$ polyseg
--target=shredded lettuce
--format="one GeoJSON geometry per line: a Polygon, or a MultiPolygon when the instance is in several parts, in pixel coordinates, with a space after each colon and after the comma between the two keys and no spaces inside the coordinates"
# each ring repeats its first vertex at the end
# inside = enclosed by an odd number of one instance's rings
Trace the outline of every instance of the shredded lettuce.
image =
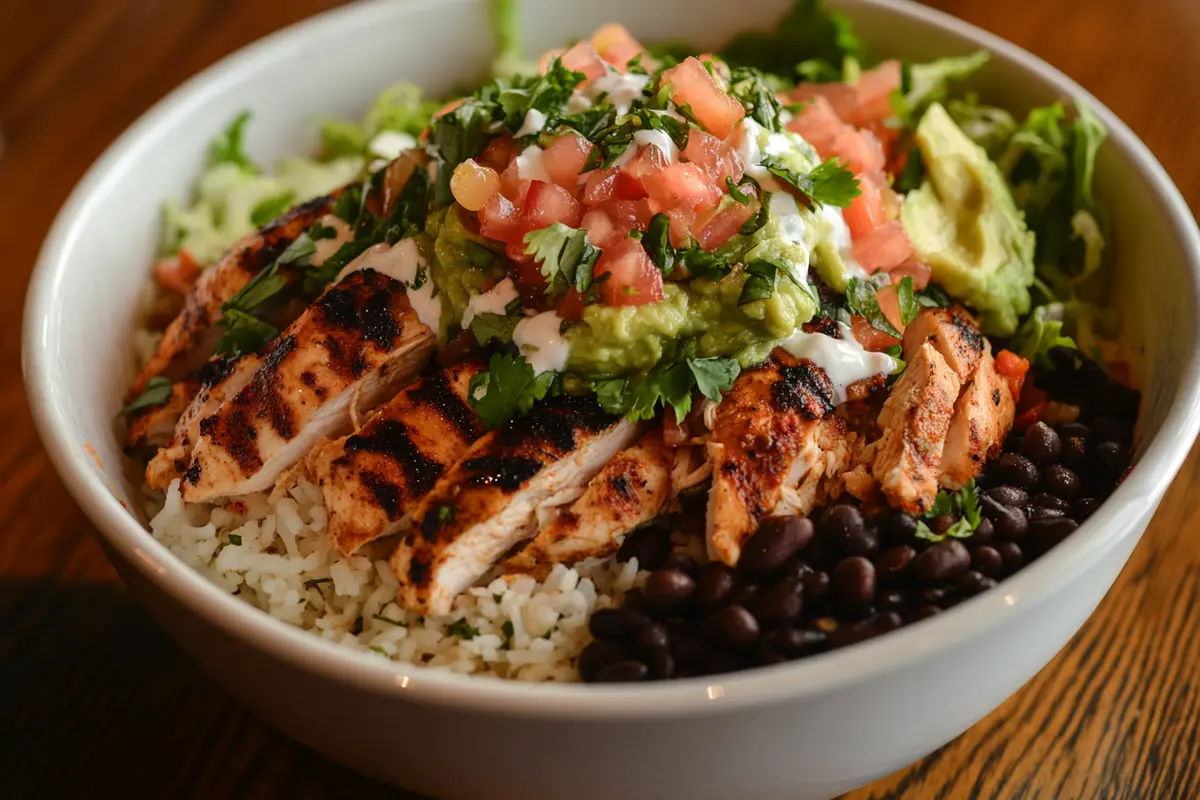
{"type": "Polygon", "coordinates": [[[1052,348],[1062,346],[1076,349],[1076,342],[1062,333],[1065,320],[1065,306],[1061,303],[1053,303],[1037,307],[1020,327],[1010,342],[1009,347],[1024,359],[1044,365],[1048,363],[1047,353],[1052,348]]]}
{"type": "Polygon", "coordinates": [[[441,105],[437,102],[423,99],[420,90],[412,83],[400,82],[388,88],[377,97],[360,123],[328,118],[320,120],[320,134],[322,145],[322,155],[325,159],[346,158],[362,158],[370,155],[371,144],[381,133],[388,132],[403,134],[414,139],[430,124],[431,117],[441,105]]]}
{"type": "Polygon", "coordinates": [[[951,83],[968,78],[984,67],[990,59],[990,54],[984,49],[966,56],[942,58],[928,63],[906,65],[904,87],[893,99],[893,105],[900,120],[908,127],[914,126],[933,103],[945,103],[949,96],[951,83]]]}
{"type": "Polygon", "coordinates": [[[1017,124],[1011,113],[1004,109],[980,103],[978,96],[969,92],[964,98],[947,100],[946,107],[951,116],[968,137],[984,148],[994,161],[1006,147],[1017,130],[1017,124]]]}
{"type": "Polygon", "coordinates": [[[748,31],[737,36],[724,47],[719,55],[732,66],[754,67],[768,73],[783,75],[797,74],[800,64],[808,64],[803,70],[811,74],[815,69],[826,75],[831,69],[841,76],[841,66],[847,58],[859,58],[863,52],[862,41],[855,35],[850,20],[843,14],[825,9],[822,0],[796,0],[791,9],[778,24],[774,32],[748,31]]]}

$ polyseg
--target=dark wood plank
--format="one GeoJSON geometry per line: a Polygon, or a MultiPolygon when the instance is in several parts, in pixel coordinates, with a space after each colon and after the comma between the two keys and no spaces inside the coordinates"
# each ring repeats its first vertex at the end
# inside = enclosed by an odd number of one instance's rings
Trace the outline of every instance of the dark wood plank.
{"type": "MultiPolygon", "coordinates": [[[[173,86],[239,46],[284,25],[337,4],[337,0],[244,0],[10,0],[0,5],[0,125],[6,145],[0,160],[0,242],[12,291],[0,294],[0,525],[0,707],[0,796],[143,796],[386,797],[397,793],[345,770],[275,733],[232,702],[174,647],[124,593],[82,513],[71,503],[36,441],[19,378],[19,321],[24,287],[43,234],[70,188],[110,140],[173,86]]],[[[916,765],[848,796],[852,800],[916,798],[1171,798],[1200,796],[1200,641],[1192,634],[1200,623],[1198,517],[1188,497],[1200,478],[1200,455],[1193,453],[1116,587],[1078,636],[1034,681],[962,737],[916,765]]],[[[934,0],[935,4],[1041,54],[1078,80],[1133,125],[1174,176],[1194,210],[1200,206],[1200,162],[1194,155],[1200,108],[1190,77],[1200,74],[1200,7],[1190,0],[1165,0],[1133,6],[1118,0],[1013,0],[934,0]]]]}

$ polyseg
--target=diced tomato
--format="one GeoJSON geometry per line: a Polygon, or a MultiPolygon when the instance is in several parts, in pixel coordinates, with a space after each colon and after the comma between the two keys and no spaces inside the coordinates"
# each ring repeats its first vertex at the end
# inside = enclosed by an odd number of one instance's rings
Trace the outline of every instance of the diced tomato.
{"type": "Polygon", "coordinates": [[[508,258],[514,262],[521,263],[532,262],[534,257],[527,252],[527,246],[523,239],[519,239],[506,244],[506,254],[508,258]]]}
{"type": "Polygon", "coordinates": [[[641,45],[622,25],[611,23],[601,27],[592,35],[591,43],[594,48],[606,62],[620,71],[625,73],[629,61],[646,50],[641,45]]]}
{"type": "Polygon", "coordinates": [[[700,210],[712,208],[720,202],[723,192],[715,182],[699,165],[691,163],[677,163],[669,166],[660,173],[645,179],[644,183],[654,207],[659,211],[680,205],[684,205],[700,210]]]}
{"type": "Polygon", "coordinates": [[[668,209],[664,212],[670,220],[669,237],[673,246],[682,247],[686,245],[690,237],[690,232],[694,224],[696,216],[695,209],[687,205],[680,205],[668,209]]]}
{"type": "Polygon", "coordinates": [[[849,206],[843,210],[843,215],[853,238],[860,238],[868,234],[884,223],[886,219],[881,194],[879,187],[869,180],[860,180],[860,194],[852,200],[849,206]]]}
{"type": "Polygon", "coordinates": [[[583,213],[582,205],[565,189],[557,185],[536,180],[531,182],[522,213],[522,224],[525,231],[539,230],[557,222],[573,227],[578,227],[583,213]]]}
{"type": "Polygon", "coordinates": [[[735,183],[741,180],[744,170],[744,165],[737,151],[714,136],[699,130],[692,130],[689,135],[684,155],[689,162],[699,165],[718,186],[725,186],[726,178],[732,178],[735,183]]]}
{"type": "Polygon", "coordinates": [[[586,307],[586,297],[576,289],[571,288],[559,304],[556,310],[557,314],[562,318],[569,321],[578,321],[582,318],[584,310],[586,307]]]}
{"type": "Polygon", "coordinates": [[[1014,429],[1022,433],[1035,423],[1039,421],[1048,404],[1044,401],[1029,408],[1017,416],[1014,421],[1014,429]]]}
{"type": "Polygon", "coordinates": [[[502,194],[494,194],[479,212],[480,232],[484,237],[500,241],[518,241],[519,237],[523,235],[520,229],[520,214],[519,210],[512,201],[502,194]]]}
{"type": "Polygon", "coordinates": [[[1021,391],[1030,366],[1030,362],[1007,350],[1001,350],[995,357],[996,372],[1007,380],[1014,399],[1019,401],[1021,397],[1021,391]]]}
{"type": "Polygon", "coordinates": [[[1023,386],[1020,400],[1017,404],[1017,409],[1020,413],[1026,411],[1036,406],[1048,407],[1049,403],[1049,395],[1043,390],[1034,385],[1024,388],[1023,386]]]}
{"type": "Polygon", "coordinates": [[[878,140],[870,131],[855,129],[849,126],[844,126],[832,145],[829,153],[821,153],[828,158],[837,157],[853,172],[857,174],[881,172],[886,165],[886,158],[883,149],[878,140]]]}
{"type": "Polygon", "coordinates": [[[905,329],[899,306],[898,287],[895,283],[876,290],[876,296],[880,309],[894,327],[902,333],[905,329]]]}
{"type": "Polygon", "coordinates": [[[588,173],[582,198],[583,202],[589,206],[597,206],[613,198],[618,171],[615,167],[602,170],[594,170],[588,173]]]}
{"type": "Polygon", "coordinates": [[[845,124],[837,115],[828,99],[822,96],[815,96],[801,108],[787,125],[787,129],[798,134],[821,153],[825,153],[845,124]]]}
{"type": "Polygon", "coordinates": [[[823,158],[839,158],[854,173],[867,173],[881,171],[887,163],[882,144],[870,130],[859,130],[847,124],[839,118],[829,99],[824,96],[815,96],[795,117],[788,125],[788,129],[799,134],[814,147],[823,158]]]}
{"type": "Polygon", "coordinates": [[[505,133],[491,140],[483,152],[476,160],[480,164],[488,167],[502,174],[519,153],[519,149],[512,137],[505,133]]]}
{"type": "Polygon", "coordinates": [[[673,84],[672,100],[677,106],[689,105],[698,120],[710,133],[721,139],[726,139],[745,115],[745,107],[721,88],[700,62],[695,57],[690,57],[662,74],[662,85],[673,84]]]}
{"type": "Polygon", "coordinates": [[[645,180],[661,173],[668,165],[666,154],[656,146],[651,145],[642,148],[629,162],[622,167],[614,186],[614,196],[620,199],[637,200],[647,196],[645,180]]]}
{"type": "Polygon", "coordinates": [[[520,178],[517,160],[513,159],[501,174],[501,192],[517,206],[524,206],[531,181],[520,178]]]}
{"type": "Polygon", "coordinates": [[[610,306],[636,306],[660,302],[664,297],[662,274],[654,265],[639,240],[629,238],[604,251],[595,268],[596,278],[608,275],[599,286],[600,296],[604,303],[610,306]]]}
{"type": "Polygon", "coordinates": [[[583,73],[588,81],[604,76],[608,71],[608,67],[604,60],[592,45],[587,42],[579,42],[560,56],[563,66],[571,70],[583,73]]]}
{"type": "Polygon", "coordinates": [[[914,289],[924,289],[928,284],[931,277],[931,269],[928,265],[918,261],[914,255],[888,272],[893,283],[898,283],[906,277],[912,277],[914,289]]]}
{"type": "Polygon", "coordinates": [[[592,149],[591,143],[581,137],[571,134],[565,134],[556,138],[545,151],[542,157],[542,162],[547,173],[553,182],[569,190],[575,190],[581,180],[580,173],[592,149]]]}
{"type": "Polygon", "coordinates": [[[706,250],[712,250],[724,244],[736,234],[739,230],[758,210],[758,202],[756,198],[748,204],[732,203],[702,221],[698,220],[693,227],[693,233],[700,246],[706,250]]]}
{"type": "Polygon", "coordinates": [[[853,256],[868,273],[883,271],[888,272],[905,262],[913,256],[913,246],[899,221],[887,223],[856,239],[853,243],[853,256]]]}
{"type": "Polygon", "coordinates": [[[182,250],[175,256],[161,259],[154,265],[154,274],[159,284],[168,289],[185,295],[190,292],[200,274],[200,268],[198,264],[186,250],[182,250]]]}
{"type": "Polygon", "coordinates": [[[864,317],[856,316],[851,319],[854,338],[868,351],[881,352],[899,343],[899,339],[890,335],[871,326],[864,317]]]}
{"type": "Polygon", "coordinates": [[[621,229],[608,214],[600,208],[594,208],[587,211],[582,218],[581,227],[586,230],[589,242],[594,246],[604,249],[617,243],[628,236],[628,229],[621,229]]]}
{"type": "Polygon", "coordinates": [[[790,95],[790,99],[801,101],[816,97],[824,98],[843,122],[859,127],[882,121],[894,116],[891,101],[892,92],[901,88],[901,69],[899,61],[884,61],[874,69],[862,72],[856,84],[834,83],[817,84],[805,83],[799,85],[790,95]]]}
{"type": "Polygon", "coordinates": [[[649,201],[644,199],[635,201],[625,200],[614,200],[604,206],[605,210],[614,221],[617,226],[627,231],[636,229],[643,232],[647,230],[652,214],[649,201]]]}

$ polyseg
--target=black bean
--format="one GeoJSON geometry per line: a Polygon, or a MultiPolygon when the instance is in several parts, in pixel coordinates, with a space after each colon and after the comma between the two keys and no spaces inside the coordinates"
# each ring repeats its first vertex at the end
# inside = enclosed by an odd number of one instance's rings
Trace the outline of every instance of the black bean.
{"type": "Polygon", "coordinates": [[[660,569],[673,569],[678,570],[690,576],[694,576],[698,570],[699,566],[694,558],[684,553],[678,552],[671,552],[664,560],[660,569]]]}
{"type": "Polygon", "coordinates": [[[580,654],[578,666],[581,677],[585,681],[595,681],[602,670],[609,665],[627,659],[630,654],[628,647],[620,642],[611,640],[597,639],[587,645],[580,654]]]}
{"type": "Polygon", "coordinates": [[[1125,447],[1115,442],[1100,442],[1091,449],[1088,458],[1088,462],[1094,474],[1104,479],[1113,480],[1120,477],[1129,463],[1129,455],[1125,447]]]}
{"type": "Polygon", "coordinates": [[[807,546],[812,539],[814,530],[812,522],[808,518],[797,516],[767,518],[749,539],[744,546],[738,563],[740,568],[754,575],[766,575],[781,567],[790,557],[807,546]]]}
{"type": "Polygon", "coordinates": [[[799,579],[791,578],[783,578],[763,588],[754,599],[749,608],[763,628],[776,626],[791,622],[799,617],[803,610],[803,589],[799,579]]]}
{"type": "Polygon", "coordinates": [[[649,667],[644,662],[628,659],[610,664],[600,670],[597,676],[598,682],[637,682],[646,680],[649,676],[649,667]]]}
{"type": "Polygon", "coordinates": [[[711,651],[702,667],[705,674],[720,674],[737,671],[745,667],[745,661],[739,654],[727,651],[711,651]]]}
{"type": "Polygon", "coordinates": [[[669,530],[661,526],[654,525],[636,530],[627,536],[617,553],[617,561],[626,562],[636,557],[641,570],[654,570],[659,568],[672,549],[669,530]]]}
{"type": "Polygon", "coordinates": [[[917,552],[912,546],[902,545],[888,550],[876,557],[875,562],[878,583],[883,586],[891,586],[897,584],[908,571],[917,552]]]}
{"type": "Polygon", "coordinates": [[[910,593],[903,589],[895,589],[882,594],[878,597],[877,604],[882,610],[900,610],[908,607],[912,602],[912,597],[910,593]]]}
{"type": "Polygon", "coordinates": [[[1028,528],[1028,521],[1021,509],[1005,506],[985,496],[981,500],[982,514],[992,521],[996,536],[1001,539],[1012,540],[1019,539],[1024,536],[1028,528]]]}
{"type": "Polygon", "coordinates": [[[1087,459],[1087,445],[1085,439],[1078,437],[1074,437],[1063,440],[1062,451],[1060,457],[1061,462],[1065,465],[1072,468],[1078,468],[1084,465],[1087,459]]]}
{"type": "Polygon", "coordinates": [[[1014,453],[1005,453],[997,460],[995,469],[998,477],[1006,483],[1021,488],[1028,488],[1037,484],[1039,476],[1037,467],[1027,457],[1014,453]]]}
{"type": "Polygon", "coordinates": [[[713,561],[700,568],[696,578],[695,600],[698,606],[705,609],[716,607],[728,596],[735,583],[735,573],[733,569],[718,561],[713,561]]]}
{"type": "Polygon", "coordinates": [[[1098,439],[1102,441],[1111,441],[1126,446],[1131,445],[1133,440],[1133,431],[1131,426],[1125,421],[1116,417],[1108,416],[1101,416],[1092,420],[1092,426],[1098,439]]]}
{"type": "Polygon", "coordinates": [[[904,617],[906,623],[911,624],[935,615],[940,613],[941,609],[937,605],[929,604],[923,604],[915,607],[909,612],[904,617]]]}
{"type": "Polygon", "coordinates": [[[630,609],[622,607],[601,609],[594,612],[589,621],[589,630],[593,636],[599,639],[604,638],[619,639],[634,633],[644,628],[650,624],[650,620],[642,614],[630,609]]]}
{"type": "Polygon", "coordinates": [[[935,517],[929,522],[929,527],[934,534],[943,535],[958,521],[956,517],[948,514],[935,517]]]}
{"type": "Polygon", "coordinates": [[[1044,465],[1054,463],[1059,457],[1061,449],[1061,442],[1058,433],[1046,423],[1039,421],[1030,426],[1024,434],[1024,453],[1036,463],[1044,465]]]}
{"type": "Polygon", "coordinates": [[[908,544],[914,541],[917,530],[917,522],[914,517],[902,511],[896,510],[889,510],[879,521],[880,532],[886,541],[894,545],[908,544]]]}
{"type": "Polygon", "coordinates": [[[878,539],[874,531],[867,527],[861,512],[857,507],[847,504],[837,504],[826,509],[820,518],[819,527],[822,538],[831,545],[842,556],[863,556],[872,554],[878,547],[878,539]]]}
{"type": "Polygon", "coordinates": [[[979,524],[970,538],[972,544],[985,544],[992,541],[995,537],[995,528],[993,522],[989,519],[985,518],[981,518],[979,524]]]}
{"type": "Polygon", "coordinates": [[[1048,493],[1068,503],[1078,497],[1082,490],[1082,482],[1074,471],[1068,467],[1060,464],[1048,466],[1043,473],[1042,480],[1043,486],[1048,493]]]}
{"type": "Polygon", "coordinates": [[[1003,541],[996,544],[995,548],[1001,557],[1005,574],[1010,574],[1018,570],[1023,564],[1023,554],[1019,545],[1011,541],[1003,541]]]}
{"type": "Polygon", "coordinates": [[[1056,508],[1050,508],[1038,506],[1029,506],[1026,511],[1027,520],[1031,523],[1042,520],[1057,519],[1064,517],[1066,513],[1056,508]]]}
{"type": "Polygon", "coordinates": [[[861,642],[900,627],[902,623],[900,615],[893,611],[877,614],[865,620],[841,627],[828,636],[828,642],[831,648],[838,648],[861,642]]]}
{"type": "Polygon", "coordinates": [[[1038,551],[1045,552],[1061,542],[1078,528],[1078,523],[1071,519],[1066,517],[1056,519],[1040,520],[1030,523],[1030,540],[1038,551]]]}
{"type": "Polygon", "coordinates": [[[764,634],[764,638],[774,650],[790,658],[800,657],[818,652],[824,648],[826,641],[826,634],[820,631],[787,627],[779,627],[771,630],[764,634]]]}
{"type": "Polygon", "coordinates": [[[1001,485],[985,491],[984,496],[989,498],[1002,505],[1010,507],[1017,507],[1026,505],[1029,501],[1029,495],[1024,489],[1009,485],[1001,485]]]}
{"type": "Polygon", "coordinates": [[[968,570],[957,577],[954,582],[957,589],[967,596],[973,596],[993,587],[997,584],[993,578],[987,576],[976,570],[968,570]]]}
{"type": "Polygon", "coordinates": [[[670,679],[676,674],[675,660],[670,651],[666,647],[652,650],[645,654],[645,659],[649,669],[649,677],[656,680],[670,679]]]}
{"type": "Polygon", "coordinates": [[[846,608],[852,610],[861,610],[869,606],[874,599],[876,592],[877,579],[875,565],[861,555],[842,559],[835,568],[831,576],[832,588],[836,599],[846,608]]]}
{"type": "Polygon", "coordinates": [[[754,600],[761,590],[761,586],[756,583],[744,583],[734,587],[726,597],[724,603],[731,605],[737,605],[748,606],[753,604],[754,600]]]}
{"type": "Polygon", "coordinates": [[[788,660],[786,656],[779,652],[764,639],[760,639],[754,647],[751,656],[751,660],[755,666],[772,666],[777,664],[784,663],[788,660]]]}
{"type": "Polygon", "coordinates": [[[821,571],[814,571],[801,577],[804,593],[807,600],[814,601],[818,601],[823,599],[828,595],[830,587],[830,577],[828,573],[821,571]]]}
{"type": "Polygon", "coordinates": [[[631,644],[638,653],[644,654],[657,649],[667,649],[669,642],[669,635],[666,627],[662,623],[652,622],[633,634],[631,644]]]}
{"type": "Polygon", "coordinates": [[[665,568],[653,572],[648,576],[643,587],[643,592],[648,603],[653,607],[678,607],[691,599],[695,591],[696,584],[693,578],[687,573],[679,569],[665,568]]]}
{"type": "Polygon", "coordinates": [[[953,595],[952,589],[947,586],[938,586],[940,587],[927,588],[920,590],[920,600],[928,604],[932,604],[941,607],[947,606],[953,595]]]}
{"type": "Polygon", "coordinates": [[[776,574],[776,578],[792,578],[801,579],[806,575],[814,572],[813,568],[803,559],[803,556],[794,556],[785,563],[776,574]]]}
{"type": "Polygon", "coordinates": [[[1090,497],[1084,497],[1075,501],[1073,505],[1074,516],[1080,521],[1088,519],[1096,510],[1101,503],[1098,499],[1090,497]]]}
{"type": "Polygon", "coordinates": [[[711,638],[720,645],[734,649],[747,649],[757,640],[760,630],[757,620],[746,608],[738,605],[730,605],[711,613],[706,620],[706,627],[711,638]]]}
{"type": "Polygon", "coordinates": [[[1092,428],[1085,424],[1078,422],[1060,424],[1055,427],[1062,440],[1073,438],[1078,438],[1086,440],[1093,436],[1093,432],[1092,428]]]}
{"type": "Polygon", "coordinates": [[[964,545],[956,539],[947,539],[931,546],[917,556],[914,562],[913,568],[918,578],[928,584],[949,579],[966,570],[970,563],[970,554],[964,545]]]}
{"type": "Polygon", "coordinates": [[[672,630],[669,636],[669,649],[677,667],[698,665],[704,662],[708,657],[710,649],[702,640],[689,634],[672,630]]]}
{"type": "Polygon", "coordinates": [[[1065,514],[1071,509],[1069,503],[1049,493],[1040,493],[1031,498],[1031,506],[1059,511],[1065,514]]]}
{"type": "Polygon", "coordinates": [[[972,547],[971,553],[971,568],[991,578],[998,578],[1002,576],[1004,569],[1004,562],[998,548],[986,545],[972,547]]]}
{"type": "Polygon", "coordinates": [[[802,554],[805,561],[816,570],[828,570],[832,568],[838,559],[838,555],[830,543],[821,537],[817,537],[805,548],[802,554]]]}

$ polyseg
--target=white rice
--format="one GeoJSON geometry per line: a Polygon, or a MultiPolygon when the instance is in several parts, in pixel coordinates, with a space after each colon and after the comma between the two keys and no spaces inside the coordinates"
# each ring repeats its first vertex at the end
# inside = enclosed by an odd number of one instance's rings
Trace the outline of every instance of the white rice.
{"type": "Polygon", "coordinates": [[[376,542],[348,559],[331,546],[325,533],[326,514],[318,488],[303,479],[274,504],[264,494],[247,497],[226,506],[182,503],[177,479],[165,494],[156,493],[148,499],[151,532],[163,545],[220,587],[280,619],[345,646],[436,669],[529,681],[577,681],[576,658],[590,638],[586,624],[593,610],[617,605],[625,593],[643,580],[635,560],[622,564],[613,559],[588,561],[571,568],[558,565],[541,583],[528,576],[501,576],[460,596],[447,617],[428,618],[403,610],[394,602],[398,585],[386,561],[395,540],[376,542]]]}

